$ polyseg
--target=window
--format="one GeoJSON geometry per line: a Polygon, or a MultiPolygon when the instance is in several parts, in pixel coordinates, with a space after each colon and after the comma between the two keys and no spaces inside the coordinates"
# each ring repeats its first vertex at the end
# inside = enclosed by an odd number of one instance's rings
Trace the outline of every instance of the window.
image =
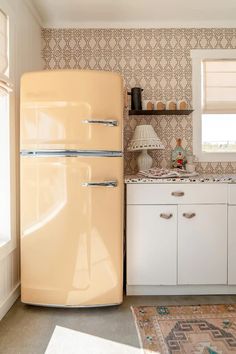
{"type": "Polygon", "coordinates": [[[11,173],[12,169],[11,148],[10,144],[11,138],[11,125],[12,115],[14,111],[14,105],[12,93],[13,86],[11,83],[10,78],[11,68],[9,64],[9,17],[0,9],[0,167],[1,165],[0,174],[0,247],[7,244],[12,238],[12,204],[11,197],[12,177],[11,173]]]}
{"type": "Polygon", "coordinates": [[[0,70],[1,74],[3,74],[7,71],[8,67],[8,20],[7,16],[4,12],[0,10],[0,70]]]}
{"type": "Polygon", "coordinates": [[[193,106],[194,110],[193,119],[193,147],[194,153],[200,161],[236,161],[236,50],[192,50],[191,53],[193,66],[193,106]]]}

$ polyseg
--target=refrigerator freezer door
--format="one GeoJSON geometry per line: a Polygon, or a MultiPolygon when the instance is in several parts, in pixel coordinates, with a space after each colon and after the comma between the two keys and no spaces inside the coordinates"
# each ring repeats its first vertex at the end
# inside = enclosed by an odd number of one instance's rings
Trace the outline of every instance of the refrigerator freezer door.
{"type": "Polygon", "coordinates": [[[117,304],[122,302],[123,224],[123,162],[122,157],[44,157],[39,158],[21,157],[21,267],[22,301],[26,303],[63,306],[88,306],[117,304]]]}
{"type": "Polygon", "coordinates": [[[123,82],[121,76],[116,73],[88,70],[61,70],[59,71],[45,71],[25,74],[22,78],[21,83],[21,150],[53,150],[57,149],[68,150],[97,150],[122,151],[122,132],[123,110],[123,82]]]}

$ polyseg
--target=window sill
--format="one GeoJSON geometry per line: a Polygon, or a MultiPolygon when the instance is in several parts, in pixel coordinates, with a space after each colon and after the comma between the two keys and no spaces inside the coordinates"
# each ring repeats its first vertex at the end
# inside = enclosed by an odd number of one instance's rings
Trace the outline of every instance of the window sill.
{"type": "Polygon", "coordinates": [[[5,241],[0,239],[0,248],[7,244],[8,241],[5,241]]]}
{"type": "Polygon", "coordinates": [[[13,251],[15,247],[14,243],[10,240],[4,239],[5,238],[0,238],[0,259],[4,258],[13,251]]]}
{"type": "Polygon", "coordinates": [[[194,151],[194,154],[197,158],[199,163],[200,162],[236,162],[236,153],[208,153],[198,152],[194,151]]]}

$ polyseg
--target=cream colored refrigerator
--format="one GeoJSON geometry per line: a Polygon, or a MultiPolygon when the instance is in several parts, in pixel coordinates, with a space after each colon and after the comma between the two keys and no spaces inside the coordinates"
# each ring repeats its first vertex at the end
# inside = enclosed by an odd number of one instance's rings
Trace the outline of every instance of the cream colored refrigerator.
{"type": "Polygon", "coordinates": [[[59,71],[46,71],[24,74],[21,83],[21,298],[23,303],[53,306],[93,306],[118,304],[122,302],[123,274],[123,169],[122,141],[123,99],[123,84],[121,76],[116,73],[88,70],[63,70],[59,71]]]}

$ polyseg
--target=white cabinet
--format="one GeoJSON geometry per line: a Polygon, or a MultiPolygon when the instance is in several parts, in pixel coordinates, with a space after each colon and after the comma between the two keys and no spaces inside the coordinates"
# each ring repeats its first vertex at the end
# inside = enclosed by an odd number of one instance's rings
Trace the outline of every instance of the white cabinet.
{"type": "Polygon", "coordinates": [[[227,205],[178,205],[178,284],[227,284],[227,205]]]}
{"type": "Polygon", "coordinates": [[[231,184],[233,185],[229,185],[229,189],[228,202],[229,205],[236,205],[236,184],[231,184]]]}
{"type": "Polygon", "coordinates": [[[228,216],[228,283],[231,285],[236,285],[236,184],[231,184],[233,185],[229,185],[229,197],[228,216]]]}
{"type": "Polygon", "coordinates": [[[177,206],[173,205],[127,205],[127,280],[128,284],[133,285],[137,284],[142,285],[175,285],[177,282],[176,263],[177,265],[177,206]]]}
{"type": "Polygon", "coordinates": [[[127,288],[128,294],[197,294],[236,293],[236,205],[231,207],[229,214],[229,250],[228,245],[228,188],[227,184],[137,184],[127,184],[127,288]],[[235,284],[230,290],[228,284],[235,284]]]}
{"type": "Polygon", "coordinates": [[[228,283],[232,285],[236,285],[236,205],[230,205],[228,208],[228,283]]]}

